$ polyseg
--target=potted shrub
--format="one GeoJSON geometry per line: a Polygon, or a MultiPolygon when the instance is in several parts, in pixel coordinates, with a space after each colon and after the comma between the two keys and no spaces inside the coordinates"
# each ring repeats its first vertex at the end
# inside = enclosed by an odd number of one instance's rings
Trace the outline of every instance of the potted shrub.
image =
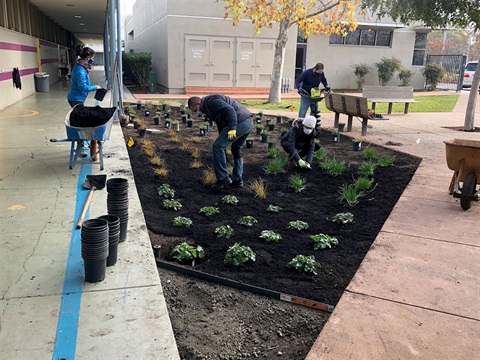
{"type": "Polygon", "coordinates": [[[276,118],[277,124],[281,124],[282,122],[282,115],[277,115],[276,118]]]}
{"type": "Polygon", "coordinates": [[[130,122],[134,122],[134,118],[135,119],[137,114],[136,114],[135,110],[132,109],[129,113],[129,120],[130,122]]]}
{"type": "Polygon", "coordinates": [[[251,138],[247,138],[246,141],[246,148],[252,148],[253,146],[253,139],[251,138]]]}
{"type": "Polygon", "coordinates": [[[188,120],[187,118],[187,127],[191,128],[192,126],[193,128],[193,119],[189,118],[188,120]]]}
{"type": "Polygon", "coordinates": [[[269,122],[268,125],[268,130],[270,131],[274,131],[275,127],[275,124],[273,122],[269,122]]]}
{"type": "Polygon", "coordinates": [[[332,136],[332,141],[335,142],[339,142],[340,138],[339,132],[336,130],[334,130],[331,132],[332,136]]]}
{"type": "Polygon", "coordinates": [[[171,120],[170,118],[166,118],[165,121],[165,128],[171,128],[171,120]]]}
{"type": "Polygon", "coordinates": [[[186,114],[185,110],[186,111],[185,105],[183,102],[180,106],[180,112],[182,115],[186,114]]]}
{"type": "Polygon", "coordinates": [[[356,151],[360,151],[362,147],[362,139],[360,138],[354,138],[353,140],[352,138],[353,146],[353,150],[356,151]]]}
{"type": "Polygon", "coordinates": [[[173,120],[171,123],[173,130],[177,131],[178,132],[180,131],[180,127],[179,122],[178,120],[173,120]]]}
{"type": "Polygon", "coordinates": [[[155,115],[153,119],[154,120],[154,124],[157,125],[159,125],[160,121],[160,117],[159,115],[155,115]]]}
{"type": "Polygon", "coordinates": [[[207,125],[205,124],[203,124],[199,126],[199,130],[200,136],[205,136],[207,132],[207,125]]]}
{"type": "Polygon", "coordinates": [[[345,127],[345,123],[339,123],[338,126],[338,130],[339,132],[343,132],[345,127]]]}
{"type": "Polygon", "coordinates": [[[262,133],[263,129],[263,125],[261,124],[256,124],[255,126],[256,130],[256,134],[259,135],[262,133]]]}
{"type": "Polygon", "coordinates": [[[181,115],[182,123],[187,123],[187,114],[183,114],[181,115]]]}
{"type": "Polygon", "coordinates": [[[260,133],[261,137],[261,142],[263,143],[267,143],[268,141],[268,132],[264,131],[262,131],[261,135],[260,133]]]}
{"type": "Polygon", "coordinates": [[[269,140],[268,143],[268,149],[275,148],[276,146],[276,141],[274,140],[269,140]]]}
{"type": "Polygon", "coordinates": [[[141,100],[138,100],[136,106],[137,110],[141,110],[142,106],[141,100]]]}
{"type": "Polygon", "coordinates": [[[139,131],[139,136],[141,137],[145,137],[147,133],[147,130],[145,125],[141,125],[143,126],[140,126],[139,131]]]}
{"type": "Polygon", "coordinates": [[[281,137],[282,137],[287,133],[289,129],[285,127],[282,127],[281,130],[281,137]]]}

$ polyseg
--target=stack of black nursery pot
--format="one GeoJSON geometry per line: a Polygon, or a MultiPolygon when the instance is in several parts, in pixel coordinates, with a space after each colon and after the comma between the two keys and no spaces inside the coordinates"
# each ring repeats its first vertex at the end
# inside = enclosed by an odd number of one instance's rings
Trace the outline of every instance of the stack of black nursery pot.
{"type": "Polygon", "coordinates": [[[108,221],[108,229],[109,249],[106,266],[108,267],[116,264],[117,260],[118,249],[118,245],[120,237],[120,218],[115,215],[104,215],[97,218],[102,219],[108,221]]]}
{"type": "Polygon", "coordinates": [[[124,242],[127,238],[128,214],[128,180],[124,178],[113,178],[108,180],[106,184],[107,190],[107,206],[108,214],[117,216],[120,220],[120,227],[119,242],[124,242]]]}
{"type": "Polygon", "coordinates": [[[81,235],[81,244],[82,258],[84,259],[85,275],[85,281],[93,283],[105,280],[106,270],[106,266],[109,248],[109,230],[107,220],[101,219],[91,219],[86,221],[82,224],[81,235]]]}

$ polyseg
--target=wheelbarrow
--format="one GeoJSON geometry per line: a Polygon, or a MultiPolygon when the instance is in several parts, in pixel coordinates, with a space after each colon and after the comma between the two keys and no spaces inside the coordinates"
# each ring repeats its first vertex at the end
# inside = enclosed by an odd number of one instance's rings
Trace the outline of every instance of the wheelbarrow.
{"type": "MultiPolygon", "coordinates": [[[[73,107],[66,115],[65,122],[67,137],[66,139],[50,139],[51,142],[71,142],[69,162],[69,168],[72,170],[77,160],[90,161],[97,155],[99,155],[100,170],[104,170],[103,155],[103,142],[109,139],[114,117],[116,111],[116,107],[111,108],[104,109],[106,114],[105,119],[95,119],[94,123],[96,124],[100,121],[102,124],[97,126],[89,127],[72,126],[70,122],[71,114],[74,109],[73,107]],[[91,141],[93,140],[98,142],[98,150],[88,158],[82,159],[80,151],[82,149],[84,141],[91,141]]],[[[86,110],[94,108],[85,107],[86,110]]]]}
{"type": "Polygon", "coordinates": [[[454,139],[449,141],[445,141],[446,149],[446,158],[449,169],[454,171],[449,188],[449,193],[455,198],[460,198],[461,209],[468,210],[471,206],[472,201],[479,201],[479,195],[475,185],[480,184],[480,141],[458,139],[454,139]]]}

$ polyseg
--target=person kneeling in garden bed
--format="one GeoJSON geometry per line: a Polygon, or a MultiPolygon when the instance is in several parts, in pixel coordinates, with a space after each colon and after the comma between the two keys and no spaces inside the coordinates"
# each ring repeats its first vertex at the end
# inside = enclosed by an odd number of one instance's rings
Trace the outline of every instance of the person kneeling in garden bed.
{"type": "Polygon", "coordinates": [[[317,119],[313,116],[306,116],[302,122],[298,121],[296,125],[291,128],[281,139],[282,148],[288,153],[289,157],[294,159],[298,166],[302,168],[311,169],[311,164],[313,160],[313,156],[315,149],[315,138],[316,134],[315,129],[317,119]],[[305,156],[305,160],[301,159],[305,156]]]}
{"type": "Polygon", "coordinates": [[[191,97],[188,101],[188,106],[190,110],[196,113],[200,116],[204,114],[212,121],[216,122],[219,134],[213,145],[213,157],[214,169],[217,181],[211,186],[211,190],[215,192],[222,189],[226,186],[231,184],[237,187],[243,187],[243,159],[241,155],[241,149],[246,139],[253,128],[253,115],[242,105],[237,101],[227,96],[218,94],[213,94],[202,98],[196,97],[191,97]],[[234,160],[232,179],[228,176],[226,153],[225,150],[230,144],[234,160]]]}

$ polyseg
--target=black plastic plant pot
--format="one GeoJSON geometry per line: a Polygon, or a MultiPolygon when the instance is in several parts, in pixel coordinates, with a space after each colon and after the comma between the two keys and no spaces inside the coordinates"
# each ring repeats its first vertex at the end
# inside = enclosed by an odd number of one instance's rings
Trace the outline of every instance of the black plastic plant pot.
{"type": "Polygon", "coordinates": [[[145,137],[147,133],[147,130],[145,129],[140,129],[139,132],[139,136],[141,137],[145,137]]]}
{"type": "Polygon", "coordinates": [[[275,127],[276,126],[272,123],[269,123],[268,128],[269,131],[273,131],[275,127]]]}
{"type": "Polygon", "coordinates": [[[102,260],[84,260],[85,276],[85,282],[96,283],[104,280],[106,276],[106,264],[107,260],[106,258],[102,260]]]}
{"type": "Polygon", "coordinates": [[[142,110],[141,109],[142,104],[141,103],[137,103],[136,105],[136,109],[138,110],[142,110]]]}
{"type": "Polygon", "coordinates": [[[343,132],[345,127],[345,124],[343,123],[339,123],[338,126],[338,130],[339,132],[343,132]]]}
{"type": "Polygon", "coordinates": [[[268,134],[261,134],[261,142],[263,143],[267,143],[268,139],[268,134]]]}
{"type": "Polygon", "coordinates": [[[148,110],[145,111],[145,116],[150,116],[150,111],[148,110]]]}
{"type": "Polygon", "coordinates": [[[362,148],[362,143],[360,142],[353,142],[353,150],[356,151],[360,151],[362,148]]]}
{"type": "Polygon", "coordinates": [[[155,125],[159,125],[160,123],[160,118],[158,117],[154,117],[154,123],[155,125]]]}
{"type": "Polygon", "coordinates": [[[247,139],[246,142],[246,148],[253,148],[253,140],[251,140],[247,139]]]}
{"type": "Polygon", "coordinates": [[[282,116],[276,116],[277,124],[281,124],[282,122],[282,116]]]}
{"type": "Polygon", "coordinates": [[[165,124],[165,128],[171,128],[171,122],[167,122],[166,120],[165,124]]]}
{"type": "Polygon", "coordinates": [[[260,135],[263,130],[263,128],[256,128],[256,134],[259,135],[260,135]]]}
{"type": "Polygon", "coordinates": [[[120,192],[125,192],[128,188],[128,179],[124,178],[111,178],[107,180],[106,185],[108,193],[113,192],[111,193],[120,192]]]}
{"type": "Polygon", "coordinates": [[[109,253],[106,261],[106,265],[107,267],[115,265],[117,261],[118,247],[118,241],[117,243],[111,244],[109,246],[109,253]]]}
{"type": "Polygon", "coordinates": [[[257,117],[256,119],[256,123],[259,124],[263,123],[262,122],[262,118],[260,117],[261,118],[257,117]]]}
{"type": "Polygon", "coordinates": [[[201,136],[205,136],[207,131],[206,128],[201,128],[199,129],[200,135],[201,136]]]}
{"type": "Polygon", "coordinates": [[[134,122],[134,129],[139,129],[140,128],[140,124],[138,122],[134,122]]]}
{"type": "Polygon", "coordinates": [[[182,119],[182,123],[187,123],[187,115],[186,114],[182,114],[181,119],[182,119]]]}
{"type": "Polygon", "coordinates": [[[274,142],[269,142],[268,145],[269,150],[271,148],[275,148],[276,147],[276,143],[274,142]]]}
{"type": "Polygon", "coordinates": [[[193,120],[189,119],[191,120],[187,120],[187,127],[191,128],[192,126],[193,128],[193,120]]]}
{"type": "Polygon", "coordinates": [[[340,136],[338,135],[332,135],[332,141],[335,142],[339,142],[340,140],[340,136]]]}

